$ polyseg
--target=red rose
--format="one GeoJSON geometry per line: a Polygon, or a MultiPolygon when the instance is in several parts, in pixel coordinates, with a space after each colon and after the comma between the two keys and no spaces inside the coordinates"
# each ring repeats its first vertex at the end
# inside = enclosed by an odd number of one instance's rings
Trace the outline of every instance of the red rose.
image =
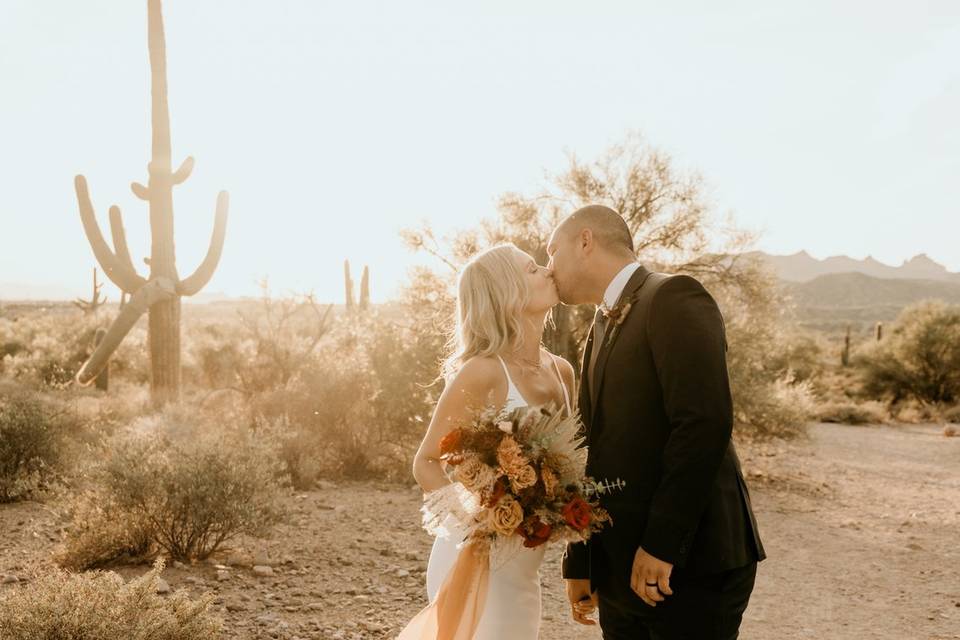
{"type": "Polygon", "coordinates": [[[439,446],[441,454],[447,454],[459,449],[462,437],[462,430],[458,428],[451,431],[444,436],[440,441],[439,446]]]}
{"type": "Polygon", "coordinates": [[[502,496],[506,494],[507,488],[506,481],[501,477],[496,480],[491,494],[487,500],[485,506],[492,507],[497,503],[502,496]]]}
{"type": "Polygon", "coordinates": [[[522,534],[524,538],[524,546],[528,548],[534,548],[548,541],[552,530],[551,526],[542,522],[538,517],[534,516],[533,520],[531,521],[522,534]]]}
{"type": "Polygon", "coordinates": [[[580,532],[589,526],[591,517],[591,506],[579,496],[576,496],[562,508],[562,514],[567,524],[580,532]]]}

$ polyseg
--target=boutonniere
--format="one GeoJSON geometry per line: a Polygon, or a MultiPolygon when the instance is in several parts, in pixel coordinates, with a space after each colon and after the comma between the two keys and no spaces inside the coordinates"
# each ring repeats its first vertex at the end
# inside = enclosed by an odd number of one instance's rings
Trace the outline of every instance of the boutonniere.
{"type": "Polygon", "coordinates": [[[609,324],[606,330],[605,342],[608,346],[613,340],[620,326],[625,320],[637,299],[637,293],[624,300],[619,301],[614,307],[610,308],[601,307],[601,313],[606,317],[609,324]]]}

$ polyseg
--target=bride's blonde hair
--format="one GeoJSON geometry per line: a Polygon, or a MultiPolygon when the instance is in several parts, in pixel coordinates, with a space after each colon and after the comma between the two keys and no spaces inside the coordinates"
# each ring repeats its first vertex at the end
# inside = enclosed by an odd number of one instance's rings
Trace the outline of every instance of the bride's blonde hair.
{"type": "Polygon", "coordinates": [[[449,355],[442,366],[442,376],[448,380],[472,357],[487,356],[518,349],[523,342],[524,331],[521,313],[530,300],[530,291],[527,279],[516,259],[519,248],[509,243],[495,246],[474,256],[461,271],[458,280],[458,292],[454,325],[448,345],[449,355]]]}

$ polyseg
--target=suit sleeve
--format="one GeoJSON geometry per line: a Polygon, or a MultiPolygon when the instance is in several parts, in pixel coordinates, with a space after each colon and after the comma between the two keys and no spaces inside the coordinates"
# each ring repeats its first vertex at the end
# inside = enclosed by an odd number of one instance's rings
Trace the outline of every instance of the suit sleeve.
{"type": "Polygon", "coordinates": [[[688,276],[675,276],[664,282],[654,295],[647,322],[648,338],[661,389],[664,408],[669,422],[669,432],[663,452],[661,480],[653,495],[641,546],[653,556],[678,566],[683,566],[731,437],[733,424],[732,402],[726,363],[726,345],[723,320],[716,302],[698,281],[688,276]]]}
{"type": "Polygon", "coordinates": [[[579,542],[575,543],[568,543],[562,559],[561,565],[562,577],[565,579],[587,579],[590,577],[589,552],[586,542],[579,542]]]}

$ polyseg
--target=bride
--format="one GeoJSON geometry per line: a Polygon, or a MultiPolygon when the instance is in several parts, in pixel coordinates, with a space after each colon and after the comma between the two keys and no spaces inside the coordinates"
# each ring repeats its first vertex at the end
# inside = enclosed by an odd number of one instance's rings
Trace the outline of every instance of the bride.
{"type": "MultiPolygon", "coordinates": [[[[575,379],[571,363],[545,350],[540,343],[550,309],[560,302],[551,272],[512,244],[503,244],[478,254],[463,269],[459,276],[454,350],[442,368],[446,384],[430,424],[413,462],[415,480],[426,493],[450,484],[440,457],[440,441],[449,431],[475,417],[477,408],[492,406],[507,411],[526,406],[551,405],[572,415],[575,379]]],[[[535,640],[538,636],[541,606],[539,572],[546,544],[532,549],[524,548],[501,566],[491,568],[484,608],[474,640],[535,640]]],[[[426,577],[428,597],[432,602],[459,553],[458,545],[464,537],[451,524],[449,536],[437,536],[431,551],[426,577]]]]}

